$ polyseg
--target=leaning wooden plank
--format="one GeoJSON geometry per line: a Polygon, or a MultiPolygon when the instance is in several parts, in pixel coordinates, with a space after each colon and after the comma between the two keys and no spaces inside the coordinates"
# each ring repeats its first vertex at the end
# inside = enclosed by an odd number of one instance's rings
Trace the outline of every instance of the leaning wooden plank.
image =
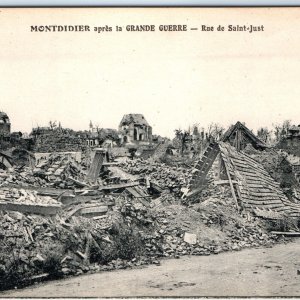
{"type": "Polygon", "coordinates": [[[98,178],[101,168],[103,164],[104,156],[104,151],[99,149],[100,150],[96,150],[95,155],[87,175],[87,179],[91,180],[92,181],[96,181],[97,177],[98,178]]]}
{"type": "Polygon", "coordinates": [[[121,164],[117,162],[116,162],[105,162],[101,165],[106,166],[117,166],[121,164]]]}
{"type": "Polygon", "coordinates": [[[204,188],[204,186],[202,186],[198,188],[191,191],[187,193],[186,198],[188,198],[194,196],[195,196],[201,192],[204,188]]]}
{"type": "Polygon", "coordinates": [[[133,188],[126,188],[126,191],[135,197],[135,199],[142,203],[144,206],[149,207],[150,207],[150,203],[146,200],[144,200],[148,197],[152,197],[150,196],[143,196],[133,188]]]}
{"type": "Polygon", "coordinates": [[[67,221],[68,219],[74,215],[83,208],[80,206],[77,207],[70,211],[64,219],[63,222],[67,221]]]}
{"type": "Polygon", "coordinates": [[[68,177],[68,181],[69,180],[73,182],[80,187],[90,187],[90,185],[84,182],[82,182],[78,180],[71,177],[68,177]]]}
{"type": "Polygon", "coordinates": [[[130,187],[130,188],[135,190],[140,196],[140,198],[147,198],[152,196],[150,195],[143,190],[140,186],[136,186],[134,187],[130,187]]]}
{"type": "Polygon", "coordinates": [[[83,208],[78,212],[75,214],[79,214],[86,217],[92,217],[104,215],[108,210],[108,206],[104,205],[100,206],[95,206],[91,207],[83,208]]]}
{"type": "Polygon", "coordinates": [[[279,235],[290,236],[296,237],[300,237],[300,232],[283,232],[275,231],[271,231],[271,234],[279,235]]]}
{"type": "Polygon", "coordinates": [[[54,215],[61,211],[61,204],[53,204],[49,205],[37,204],[29,204],[17,203],[6,201],[4,202],[0,202],[0,210],[6,210],[17,211],[23,213],[28,213],[44,215],[54,215]]]}
{"type": "Polygon", "coordinates": [[[141,196],[141,195],[136,189],[129,187],[125,189],[127,190],[127,191],[136,198],[140,198],[141,196]]]}
{"type": "Polygon", "coordinates": [[[139,184],[139,182],[127,182],[129,183],[124,183],[112,185],[102,186],[99,187],[99,190],[105,190],[120,189],[130,187],[138,186],[139,184]]]}
{"type": "Polygon", "coordinates": [[[62,193],[59,191],[49,191],[51,192],[45,191],[37,191],[37,195],[44,196],[48,196],[54,198],[60,197],[58,196],[62,193]]]}
{"type": "Polygon", "coordinates": [[[231,179],[231,175],[230,174],[226,163],[224,164],[225,166],[225,168],[229,182],[230,187],[233,198],[235,202],[236,206],[238,210],[240,209],[237,198],[235,193],[233,184],[231,179]]]}

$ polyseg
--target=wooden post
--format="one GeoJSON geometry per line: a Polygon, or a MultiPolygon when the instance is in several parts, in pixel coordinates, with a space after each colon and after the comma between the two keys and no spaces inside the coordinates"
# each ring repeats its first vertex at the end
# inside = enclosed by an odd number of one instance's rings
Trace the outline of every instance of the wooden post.
{"type": "Polygon", "coordinates": [[[230,186],[232,195],[234,200],[236,204],[237,209],[238,211],[240,210],[239,207],[236,195],[235,194],[234,188],[231,178],[230,173],[225,163],[224,163],[226,171],[230,186]]]}

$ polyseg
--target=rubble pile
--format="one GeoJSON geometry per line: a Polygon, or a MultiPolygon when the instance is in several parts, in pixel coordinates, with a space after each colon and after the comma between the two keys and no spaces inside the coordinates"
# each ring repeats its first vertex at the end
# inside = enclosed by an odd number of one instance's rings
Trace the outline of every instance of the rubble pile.
{"type": "Polygon", "coordinates": [[[45,178],[42,178],[33,176],[33,173],[31,168],[27,167],[22,167],[24,168],[15,168],[10,170],[2,171],[0,174],[0,186],[8,185],[19,186],[28,186],[45,187],[47,186],[47,182],[45,178]]]}
{"type": "Polygon", "coordinates": [[[40,178],[44,179],[52,185],[57,186],[61,188],[68,188],[68,183],[66,182],[69,177],[76,178],[82,178],[85,174],[80,165],[71,157],[66,155],[57,154],[53,154],[47,159],[41,160],[36,166],[33,171],[33,175],[40,178]]]}
{"type": "MultiPolygon", "coordinates": [[[[9,287],[9,284],[21,285],[24,280],[28,278],[46,273],[50,276],[59,274],[58,264],[62,262],[62,253],[66,252],[71,245],[72,241],[80,246],[80,238],[71,234],[69,230],[65,229],[56,221],[50,217],[46,217],[9,211],[1,214],[0,225],[1,238],[4,246],[0,248],[1,254],[0,269],[2,273],[0,277],[0,287],[4,288],[9,287]],[[67,242],[68,238],[69,244],[67,242]]],[[[69,260],[65,259],[63,263],[67,264],[69,260]]]]}
{"type": "MultiPolygon", "coordinates": [[[[173,257],[178,258],[183,255],[207,255],[261,245],[272,245],[275,241],[274,237],[267,233],[260,223],[255,218],[247,216],[243,217],[239,215],[234,206],[233,200],[227,197],[209,198],[202,202],[187,207],[179,204],[174,194],[164,191],[161,196],[146,205],[138,199],[130,198],[124,195],[100,195],[88,198],[86,202],[78,201],[64,206],[62,211],[52,216],[42,216],[31,213],[25,213],[10,211],[0,211],[0,238],[4,245],[0,250],[0,289],[9,288],[8,282],[18,286],[28,283],[25,278],[35,281],[39,278],[48,279],[99,271],[104,270],[120,269],[153,263],[159,264],[159,257],[173,257]],[[109,203],[114,203],[108,211],[98,216],[78,214],[81,208],[89,208],[109,203]]],[[[48,200],[39,197],[35,192],[5,188],[0,192],[1,197],[37,203],[48,200]]]]}
{"type": "Polygon", "coordinates": [[[124,234],[125,223],[120,225],[120,232],[113,228],[117,223],[123,221],[119,214],[112,212],[100,218],[87,218],[80,216],[72,216],[69,220],[65,220],[65,214],[49,217],[10,211],[0,212],[0,237],[2,244],[0,251],[0,290],[28,284],[32,280],[57,278],[70,275],[79,275],[89,272],[117,269],[148,263],[151,261],[145,257],[139,260],[135,257],[139,254],[135,249],[137,241],[132,239],[132,231],[128,231],[124,234]]]}
{"type": "Polygon", "coordinates": [[[86,173],[86,168],[75,161],[75,159],[68,155],[52,153],[49,158],[40,159],[34,168],[28,167],[14,168],[0,172],[0,185],[2,186],[6,185],[23,186],[45,187],[70,188],[74,188],[74,180],[69,180],[71,176],[71,178],[75,179],[80,180],[85,177],[86,173]]]}
{"type": "MultiPolygon", "coordinates": [[[[186,202],[178,199],[188,185],[192,175],[191,168],[173,167],[148,160],[137,159],[123,162],[120,167],[128,173],[145,178],[147,189],[153,182],[163,190],[155,195],[148,195],[146,189],[142,190],[137,180],[136,186],[131,186],[127,183],[105,186],[84,184],[71,195],[57,192],[59,201],[25,189],[6,187],[0,188],[0,202],[8,202],[32,205],[32,210],[26,211],[9,208],[0,210],[0,238],[3,246],[0,250],[0,289],[11,288],[11,284],[21,286],[31,280],[56,278],[104,270],[121,269],[150,263],[159,264],[159,258],[164,257],[178,258],[184,255],[208,255],[262,245],[273,245],[278,239],[269,233],[261,220],[248,214],[240,214],[232,197],[230,187],[225,185],[218,185],[213,179],[213,171],[208,174],[207,185],[202,191],[195,195],[195,200],[186,202]],[[46,206],[43,211],[33,207],[40,205],[46,206]],[[59,209],[45,210],[56,205],[59,209]]],[[[47,159],[41,159],[32,171],[27,167],[0,173],[0,179],[17,185],[21,182],[44,187],[69,188],[75,184],[84,182],[86,168],[79,164],[71,157],[59,154],[53,154],[47,159]]],[[[84,164],[89,165],[88,155],[84,164]]],[[[45,190],[44,195],[49,195],[49,191],[45,190]]]]}
{"type": "Polygon", "coordinates": [[[170,190],[174,194],[179,197],[182,195],[181,188],[186,187],[188,183],[192,176],[190,170],[182,167],[179,168],[175,167],[171,167],[165,164],[160,163],[151,161],[149,160],[137,159],[135,160],[129,160],[120,165],[124,170],[131,174],[136,175],[148,176],[150,180],[159,185],[161,188],[170,190]]]}
{"type": "Polygon", "coordinates": [[[55,129],[57,130],[50,130],[46,133],[40,134],[35,136],[35,140],[34,151],[37,152],[48,152],[69,151],[80,151],[86,147],[86,145],[84,137],[80,136],[74,131],[65,129],[61,130],[55,129]]]}
{"type": "Polygon", "coordinates": [[[125,217],[125,221],[128,225],[128,226],[132,225],[133,221],[133,220],[139,225],[149,225],[153,223],[153,216],[151,216],[149,211],[143,204],[139,202],[135,202],[130,199],[127,199],[127,200],[123,205],[121,208],[121,212],[124,216],[125,217]]]}
{"type": "Polygon", "coordinates": [[[133,204],[128,201],[122,211],[129,226],[135,224],[142,224],[144,227],[143,235],[145,242],[147,256],[156,258],[161,257],[173,257],[178,258],[183,255],[208,255],[233,250],[237,251],[243,248],[260,246],[261,245],[271,245],[276,242],[277,237],[269,234],[259,221],[250,216],[241,217],[234,208],[233,199],[227,199],[227,201],[211,198],[204,202],[193,207],[186,207],[177,204],[165,205],[153,208],[150,212],[144,209],[141,204],[133,204]],[[228,207],[233,207],[233,209],[228,209],[228,207]],[[152,228],[151,232],[148,228],[152,228]]]}

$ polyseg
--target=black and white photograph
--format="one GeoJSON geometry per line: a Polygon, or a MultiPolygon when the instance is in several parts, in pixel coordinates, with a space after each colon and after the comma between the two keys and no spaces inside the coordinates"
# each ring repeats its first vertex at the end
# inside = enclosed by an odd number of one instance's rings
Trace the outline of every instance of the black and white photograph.
{"type": "Polygon", "coordinates": [[[0,298],[76,298],[273,297],[300,297],[300,7],[117,7],[41,8],[0,8],[0,298]]]}

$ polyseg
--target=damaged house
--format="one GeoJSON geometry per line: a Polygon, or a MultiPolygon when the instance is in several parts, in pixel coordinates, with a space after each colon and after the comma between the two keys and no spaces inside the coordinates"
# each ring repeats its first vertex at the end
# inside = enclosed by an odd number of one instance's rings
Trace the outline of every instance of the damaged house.
{"type": "Polygon", "coordinates": [[[96,147],[111,148],[115,147],[119,145],[119,141],[120,139],[117,130],[108,128],[102,128],[95,131],[89,132],[87,135],[87,145],[91,148],[96,147]]]}
{"type": "Polygon", "coordinates": [[[122,144],[126,144],[145,145],[150,144],[152,141],[152,128],[148,123],[142,114],[128,114],[124,115],[120,123],[119,127],[119,131],[121,138],[122,144]]]}
{"type": "Polygon", "coordinates": [[[189,188],[186,194],[188,201],[193,201],[193,197],[197,197],[207,184],[208,180],[208,173],[213,171],[214,184],[219,185],[228,185],[231,190],[232,196],[235,201],[238,210],[252,213],[260,217],[275,219],[282,219],[286,217],[300,217],[300,204],[291,202],[283,192],[279,183],[274,180],[262,165],[245,153],[239,151],[227,143],[221,142],[210,144],[204,153],[201,159],[197,162],[193,171],[193,177],[190,183],[189,188]],[[218,165],[216,169],[212,166],[218,165]]]}
{"type": "Polygon", "coordinates": [[[238,150],[242,150],[249,144],[251,144],[255,149],[259,150],[263,150],[267,148],[267,145],[253,134],[245,125],[238,121],[235,125],[232,126],[226,131],[221,140],[224,142],[227,142],[233,146],[238,150]]]}
{"type": "Polygon", "coordinates": [[[11,131],[11,125],[10,120],[8,116],[5,112],[1,112],[0,110],[0,135],[9,135],[11,131]]]}
{"type": "Polygon", "coordinates": [[[300,156],[300,125],[296,126],[295,125],[288,129],[286,136],[281,139],[281,140],[276,147],[280,149],[282,149],[294,155],[299,156],[300,156]]]}

